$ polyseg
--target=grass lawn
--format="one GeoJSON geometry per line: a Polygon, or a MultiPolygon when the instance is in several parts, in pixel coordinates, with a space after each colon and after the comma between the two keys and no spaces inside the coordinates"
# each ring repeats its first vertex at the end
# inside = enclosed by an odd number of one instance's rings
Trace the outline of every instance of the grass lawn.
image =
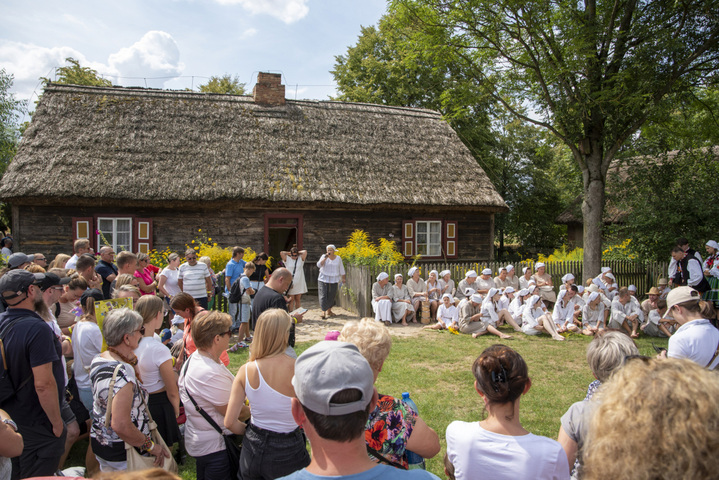
{"type": "MultiPolygon", "coordinates": [[[[479,421],[482,417],[481,399],[474,390],[471,364],[486,347],[499,342],[499,338],[490,334],[474,339],[467,335],[455,335],[445,332],[423,332],[415,338],[393,338],[392,350],[376,383],[379,392],[401,398],[402,392],[408,391],[420,410],[420,415],[440,436],[442,450],[436,457],[427,461],[427,469],[444,479],[442,458],[446,448],[444,435],[447,426],[452,420],[479,421]]],[[[513,339],[502,342],[517,350],[527,362],[533,384],[531,390],[521,400],[521,420],[524,427],[532,433],[556,438],[560,425],[560,418],[571,404],[584,398],[588,384],[594,379],[586,363],[586,346],[592,338],[572,334],[563,342],[557,342],[546,336],[527,336],[520,333],[513,339]]],[[[643,337],[637,340],[641,355],[655,356],[652,344],[666,348],[667,339],[643,337]]],[[[230,355],[231,360],[230,369],[233,373],[248,359],[247,349],[230,355]]],[[[194,460],[189,458],[181,470],[181,476],[187,480],[196,478],[194,460]]],[[[78,442],[67,466],[79,464],[71,462],[85,459],[76,453],[77,447],[86,448],[86,442],[78,442]]],[[[297,343],[296,350],[300,353],[316,342],[297,343]]]]}

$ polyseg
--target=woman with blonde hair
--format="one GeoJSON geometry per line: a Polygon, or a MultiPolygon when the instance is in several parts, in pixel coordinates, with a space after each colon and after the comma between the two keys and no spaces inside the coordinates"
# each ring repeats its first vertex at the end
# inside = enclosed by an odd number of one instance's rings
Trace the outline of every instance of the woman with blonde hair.
{"type": "Polygon", "coordinates": [[[119,288],[124,285],[130,285],[139,288],[139,279],[131,274],[121,274],[116,277],[115,281],[114,290],[120,289],[119,288]]]}
{"type": "Polygon", "coordinates": [[[474,387],[487,414],[486,418],[478,422],[453,421],[447,428],[446,433],[448,458],[455,468],[455,478],[459,480],[477,478],[477,472],[481,472],[482,478],[515,480],[532,479],[569,479],[569,469],[566,455],[557,441],[530,433],[520,423],[520,398],[528,392],[532,384],[526,362],[516,351],[504,345],[493,345],[483,351],[473,364],[472,370],[475,378],[474,387]]]}
{"type": "Polygon", "coordinates": [[[83,294],[88,289],[88,285],[84,278],[78,275],[74,275],[68,284],[64,286],[64,291],[53,310],[59,325],[64,334],[71,335],[70,329],[76,322],[81,314],[81,308],[75,308],[79,306],[78,301],[83,294]]]}
{"type": "Polygon", "coordinates": [[[240,460],[240,471],[242,480],[263,479],[274,479],[288,475],[309,465],[311,459],[306,449],[304,436],[294,420],[291,411],[291,399],[296,396],[291,382],[294,374],[295,359],[285,354],[288,344],[292,319],[286,311],[279,309],[267,309],[257,319],[253,343],[250,347],[249,361],[240,368],[234,381],[224,421],[225,427],[234,433],[241,434],[245,428],[239,417],[246,398],[250,401],[251,419],[246,428],[240,460]]]}
{"type": "Polygon", "coordinates": [[[159,275],[158,284],[158,289],[165,297],[165,299],[168,304],[173,297],[181,292],[178,283],[178,268],[181,262],[181,259],[178,253],[173,252],[168,257],[168,264],[159,275]]]}
{"type": "MultiPolygon", "coordinates": [[[[186,361],[182,368],[179,380],[181,400],[186,407],[185,444],[187,453],[196,459],[196,472],[197,480],[222,480],[233,478],[232,472],[236,471],[236,466],[230,465],[226,444],[223,435],[231,433],[222,428],[223,418],[228,408],[233,381],[233,375],[223,364],[221,356],[228,348],[231,335],[231,317],[225,313],[214,311],[194,318],[191,325],[192,335],[197,349],[186,361]]],[[[238,428],[240,434],[245,432],[238,428]]]]}
{"type": "MultiPolygon", "coordinates": [[[[433,458],[440,450],[439,437],[435,431],[426,424],[412,407],[400,399],[387,395],[379,394],[379,399],[375,408],[370,414],[365,431],[365,440],[371,459],[379,463],[388,463],[408,469],[407,450],[426,458],[433,458]]],[[[364,318],[358,322],[354,321],[347,322],[341,332],[338,340],[354,344],[369,363],[376,381],[390,352],[392,340],[387,327],[371,318],[364,318]]]]}
{"type": "Polygon", "coordinates": [[[155,332],[161,328],[164,314],[164,301],[158,297],[148,295],[140,298],[135,305],[135,311],[142,316],[145,331],[138,347],[135,352],[138,359],[138,369],[141,375],[143,384],[149,395],[148,407],[153,418],[158,426],[158,431],[169,447],[180,440],[180,434],[176,419],[179,414],[180,402],[177,380],[177,376],[173,368],[172,357],[168,348],[154,338],[155,332]]]}
{"type": "Polygon", "coordinates": [[[60,268],[64,269],[67,262],[67,261],[72,257],[66,254],[58,254],[48,266],[48,270],[54,268],[60,268]]]}
{"type": "Polygon", "coordinates": [[[719,409],[716,404],[719,393],[719,381],[714,373],[687,359],[656,359],[638,358],[629,360],[604,386],[596,398],[599,402],[590,421],[584,457],[583,477],[590,480],[622,478],[641,479],[702,479],[715,478],[719,469],[719,455],[714,454],[719,448],[719,409]]]}

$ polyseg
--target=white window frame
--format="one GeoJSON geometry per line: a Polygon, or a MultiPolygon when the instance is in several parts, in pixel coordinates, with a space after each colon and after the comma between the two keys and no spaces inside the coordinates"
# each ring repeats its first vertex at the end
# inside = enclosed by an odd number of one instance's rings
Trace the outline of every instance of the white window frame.
{"type": "Polygon", "coordinates": [[[422,254],[422,256],[431,258],[440,257],[442,254],[442,233],[443,225],[441,220],[418,220],[414,222],[415,224],[415,252],[420,254],[420,246],[424,246],[426,249],[426,253],[422,254]],[[430,247],[435,244],[430,243],[431,224],[436,224],[438,227],[439,239],[437,244],[438,252],[436,255],[432,255],[430,247]],[[420,227],[423,223],[426,227],[427,243],[420,243],[419,239],[420,231],[420,227]]]}
{"type": "MultiPolygon", "coordinates": [[[[134,252],[133,245],[133,217],[97,217],[97,229],[100,230],[101,221],[112,221],[112,232],[108,232],[112,234],[112,245],[111,245],[115,252],[119,253],[120,251],[117,244],[117,220],[125,220],[129,222],[129,231],[130,243],[127,247],[127,251],[134,252]]],[[[97,235],[97,241],[98,249],[105,245],[101,238],[99,232],[97,235]]],[[[101,231],[107,237],[107,231],[101,231]]]]}

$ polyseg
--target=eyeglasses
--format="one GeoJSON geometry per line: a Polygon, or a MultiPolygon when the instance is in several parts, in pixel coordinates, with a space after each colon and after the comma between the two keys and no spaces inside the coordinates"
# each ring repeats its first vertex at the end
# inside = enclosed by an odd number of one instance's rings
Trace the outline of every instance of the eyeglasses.
{"type": "Polygon", "coordinates": [[[231,329],[225,332],[220,333],[219,335],[221,336],[228,335],[226,336],[231,337],[232,333],[232,331],[231,329]]]}
{"type": "Polygon", "coordinates": [[[54,286],[50,288],[54,290],[62,291],[64,290],[63,286],[54,286]]]}
{"type": "Polygon", "coordinates": [[[46,258],[36,258],[33,260],[38,261],[47,261],[46,258]]]}
{"type": "Polygon", "coordinates": [[[195,256],[187,256],[186,259],[189,260],[194,260],[198,258],[195,256]]]}
{"type": "Polygon", "coordinates": [[[144,326],[140,327],[140,329],[132,331],[135,332],[140,332],[142,336],[143,335],[145,334],[145,327],[144,326]]]}

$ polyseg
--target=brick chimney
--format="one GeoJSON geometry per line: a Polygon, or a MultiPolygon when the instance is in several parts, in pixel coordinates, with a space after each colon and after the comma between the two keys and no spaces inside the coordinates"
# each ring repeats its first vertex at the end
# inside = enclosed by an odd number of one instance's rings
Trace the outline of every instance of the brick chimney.
{"type": "Polygon", "coordinates": [[[258,75],[257,82],[253,89],[253,95],[255,103],[271,106],[278,106],[285,105],[285,86],[281,84],[281,74],[276,74],[261,72],[258,75]]]}

